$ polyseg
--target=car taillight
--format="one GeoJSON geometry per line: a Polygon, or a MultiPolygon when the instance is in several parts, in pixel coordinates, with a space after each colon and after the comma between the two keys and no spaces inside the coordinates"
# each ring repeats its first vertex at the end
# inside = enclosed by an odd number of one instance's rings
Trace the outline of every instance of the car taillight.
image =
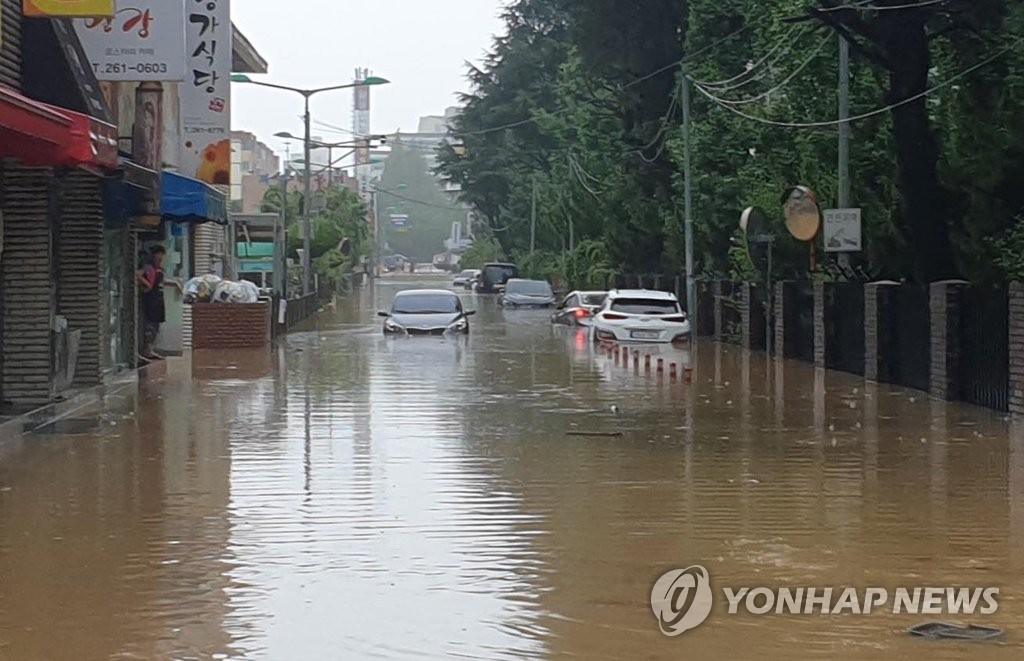
{"type": "Polygon", "coordinates": [[[574,316],[579,319],[586,318],[592,315],[588,310],[584,309],[576,309],[574,312],[574,316]]]}
{"type": "Polygon", "coordinates": [[[628,317],[619,314],[611,313],[603,313],[602,317],[606,320],[626,320],[628,317]]]}
{"type": "Polygon", "coordinates": [[[676,323],[681,323],[686,321],[686,317],[684,314],[679,316],[663,317],[663,321],[671,322],[676,323]]]}

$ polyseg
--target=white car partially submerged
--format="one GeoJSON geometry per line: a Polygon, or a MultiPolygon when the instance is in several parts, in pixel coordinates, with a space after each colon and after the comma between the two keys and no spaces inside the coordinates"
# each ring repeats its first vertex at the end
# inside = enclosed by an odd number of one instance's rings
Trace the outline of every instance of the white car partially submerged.
{"type": "Polygon", "coordinates": [[[675,295],[671,293],[651,290],[612,290],[608,294],[603,306],[592,318],[594,339],[624,342],[668,343],[690,339],[690,324],[675,295]]]}

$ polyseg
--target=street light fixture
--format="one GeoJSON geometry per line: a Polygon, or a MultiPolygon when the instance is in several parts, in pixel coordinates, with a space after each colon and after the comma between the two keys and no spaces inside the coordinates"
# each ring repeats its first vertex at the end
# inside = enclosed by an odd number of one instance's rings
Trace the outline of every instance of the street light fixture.
{"type": "MultiPolygon", "coordinates": [[[[299,88],[253,80],[249,76],[242,74],[232,74],[230,78],[232,83],[249,84],[297,93],[303,96],[305,105],[304,120],[305,129],[304,148],[304,161],[309,164],[311,153],[311,130],[310,99],[317,94],[328,91],[388,84],[390,81],[374,75],[353,83],[309,89],[299,88]]],[[[310,168],[306,166],[304,175],[303,236],[303,294],[308,295],[312,292],[311,281],[311,219],[309,211],[312,188],[312,176],[310,168]]]]}

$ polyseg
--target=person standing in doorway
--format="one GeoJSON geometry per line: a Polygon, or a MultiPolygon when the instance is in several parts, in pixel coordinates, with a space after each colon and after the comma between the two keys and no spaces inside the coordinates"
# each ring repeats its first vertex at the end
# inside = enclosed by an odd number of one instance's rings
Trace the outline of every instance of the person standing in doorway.
{"type": "Polygon", "coordinates": [[[143,326],[143,344],[140,356],[147,360],[159,360],[164,358],[155,352],[154,347],[161,324],[165,321],[164,290],[165,286],[171,286],[182,292],[182,284],[166,277],[163,270],[163,264],[166,253],[164,246],[156,245],[149,250],[148,257],[138,275],[138,283],[140,290],[140,309],[143,326]]]}

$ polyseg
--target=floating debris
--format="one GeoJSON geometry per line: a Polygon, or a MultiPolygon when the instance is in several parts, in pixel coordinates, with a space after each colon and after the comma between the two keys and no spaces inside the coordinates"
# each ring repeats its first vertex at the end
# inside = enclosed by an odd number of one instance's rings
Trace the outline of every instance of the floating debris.
{"type": "Polygon", "coordinates": [[[978,641],[995,639],[1003,636],[1004,632],[998,628],[974,625],[963,626],[939,622],[930,622],[917,625],[907,630],[911,635],[933,639],[968,640],[978,641]]]}

